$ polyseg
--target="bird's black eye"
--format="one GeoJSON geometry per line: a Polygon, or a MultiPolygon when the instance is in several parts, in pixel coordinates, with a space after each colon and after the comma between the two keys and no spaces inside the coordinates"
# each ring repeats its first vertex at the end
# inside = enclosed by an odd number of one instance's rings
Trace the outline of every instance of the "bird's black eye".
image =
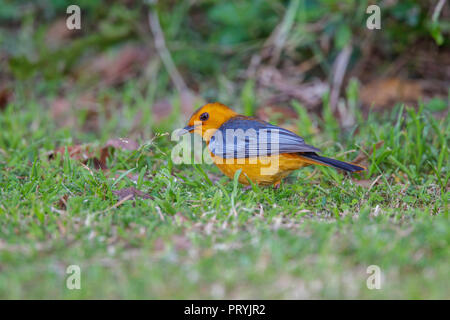
{"type": "Polygon", "coordinates": [[[200,116],[200,120],[203,121],[204,121],[208,120],[209,116],[209,115],[206,111],[204,114],[203,112],[200,116]]]}

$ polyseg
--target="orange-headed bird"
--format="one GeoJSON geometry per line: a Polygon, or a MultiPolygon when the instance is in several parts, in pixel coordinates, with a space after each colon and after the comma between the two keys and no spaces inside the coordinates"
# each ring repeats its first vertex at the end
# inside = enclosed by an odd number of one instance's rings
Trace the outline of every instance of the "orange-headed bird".
{"type": "Polygon", "coordinates": [[[281,180],[297,169],[311,164],[328,166],[350,172],[365,171],[363,167],[318,155],[319,149],[305,143],[303,138],[290,131],[255,118],[240,115],[221,103],[209,103],[195,111],[184,131],[197,133],[202,136],[208,147],[212,160],[224,174],[233,179],[236,172],[241,168],[241,173],[238,181],[243,184],[249,184],[248,179],[255,183],[262,185],[273,185],[276,189],[280,184],[281,180]]]}

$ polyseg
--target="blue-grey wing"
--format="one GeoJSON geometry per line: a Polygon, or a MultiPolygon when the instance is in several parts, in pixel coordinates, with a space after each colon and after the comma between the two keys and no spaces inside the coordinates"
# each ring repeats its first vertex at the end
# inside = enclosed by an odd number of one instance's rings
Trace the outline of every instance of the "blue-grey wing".
{"type": "Polygon", "coordinates": [[[284,153],[311,152],[318,152],[320,150],[312,146],[305,144],[304,139],[290,131],[270,124],[260,120],[242,117],[235,117],[224,123],[215,133],[210,140],[209,147],[210,151],[215,155],[224,158],[246,158],[258,156],[274,155],[284,153]]]}

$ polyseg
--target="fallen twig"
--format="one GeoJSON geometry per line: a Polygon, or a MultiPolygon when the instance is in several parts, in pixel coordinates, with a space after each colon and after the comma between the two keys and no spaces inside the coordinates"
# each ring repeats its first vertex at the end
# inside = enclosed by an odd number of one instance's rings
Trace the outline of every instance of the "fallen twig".
{"type": "Polygon", "coordinates": [[[167,48],[163,32],[160,25],[159,18],[155,6],[157,2],[156,0],[152,1],[153,5],[148,13],[148,17],[149,25],[154,37],[154,41],[155,47],[172,81],[177,89],[180,93],[188,90],[184,80],[174,64],[172,57],[169,50],[167,48]]]}
{"type": "Polygon", "coordinates": [[[333,113],[337,112],[336,111],[343,80],[346,72],[350,57],[353,50],[351,45],[347,45],[349,46],[344,47],[339,54],[336,59],[333,66],[333,71],[331,87],[330,98],[330,108],[333,113]]]}
{"type": "Polygon", "coordinates": [[[447,0],[440,0],[437,4],[433,12],[432,19],[433,22],[436,22],[438,19],[444,5],[446,1],[447,0]]]}

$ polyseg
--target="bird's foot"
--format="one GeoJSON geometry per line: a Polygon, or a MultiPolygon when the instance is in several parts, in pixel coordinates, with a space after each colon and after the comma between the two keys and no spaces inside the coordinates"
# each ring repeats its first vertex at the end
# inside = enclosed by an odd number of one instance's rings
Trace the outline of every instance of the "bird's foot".
{"type": "Polygon", "coordinates": [[[252,187],[251,185],[247,185],[243,187],[243,191],[247,191],[253,188],[252,187]]]}

